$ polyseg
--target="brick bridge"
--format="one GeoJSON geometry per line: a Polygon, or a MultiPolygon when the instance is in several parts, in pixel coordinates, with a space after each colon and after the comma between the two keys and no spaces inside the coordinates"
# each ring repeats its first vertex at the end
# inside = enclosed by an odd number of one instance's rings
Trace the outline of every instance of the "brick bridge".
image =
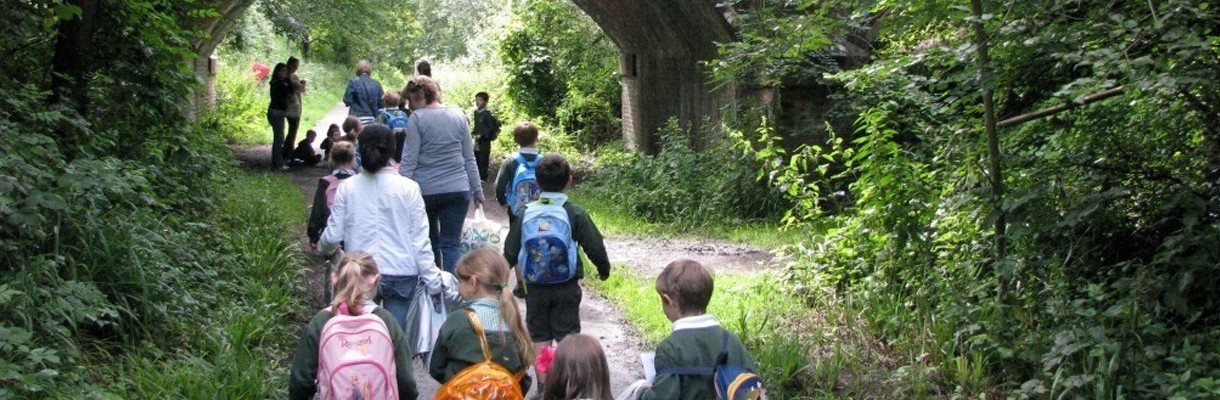
{"type": "MultiPolygon", "coordinates": [[[[617,45],[621,52],[619,60],[622,89],[622,111],[623,137],[628,146],[650,152],[655,150],[655,130],[675,115],[683,125],[688,127],[705,119],[717,120],[722,106],[731,103],[734,97],[732,90],[715,90],[707,81],[700,62],[716,56],[715,42],[732,41],[732,29],[721,10],[716,9],[717,0],[572,0],[591,17],[617,45]]],[[[219,17],[199,21],[210,36],[195,43],[197,54],[212,54],[227,32],[244,12],[253,4],[253,0],[218,1],[219,17]]],[[[207,83],[207,74],[215,68],[207,57],[201,57],[193,66],[207,83]]],[[[197,104],[210,97],[206,92],[196,99],[197,104]]]]}

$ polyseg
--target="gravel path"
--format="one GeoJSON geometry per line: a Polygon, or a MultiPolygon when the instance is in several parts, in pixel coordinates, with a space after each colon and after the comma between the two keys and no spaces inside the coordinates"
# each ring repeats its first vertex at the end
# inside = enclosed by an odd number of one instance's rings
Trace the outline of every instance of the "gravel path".
{"type": "MultiPolygon", "coordinates": [[[[684,257],[692,258],[717,271],[752,271],[767,266],[773,258],[771,253],[761,249],[709,240],[631,237],[610,237],[605,240],[612,263],[628,265],[633,271],[647,275],[656,275],[672,260],[684,257]]],[[[644,350],[636,332],[611,303],[586,287],[580,308],[583,332],[598,338],[606,352],[611,373],[611,389],[616,394],[632,382],[643,377],[638,355],[644,350]]],[[[322,167],[295,167],[285,173],[298,187],[306,199],[306,209],[301,210],[302,228],[301,243],[304,248],[307,244],[303,226],[308,214],[318,179],[328,172],[322,167]]],[[[243,169],[270,171],[270,147],[266,146],[234,147],[235,154],[243,169]]],[[[428,375],[424,366],[418,361],[414,363],[416,381],[420,388],[420,399],[431,399],[439,385],[428,375]]],[[[484,188],[490,203],[485,209],[487,218],[507,227],[507,217],[503,209],[494,204],[494,188],[485,183],[484,188]]],[[[314,128],[322,136],[330,123],[341,123],[348,110],[340,102],[314,128]]],[[[321,280],[321,259],[311,258],[301,272],[311,280],[321,280]]],[[[312,285],[311,298],[313,303],[320,305],[322,301],[321,284],[312,285]]],[[[473,206],[467,216],[473,218],[473,206]]],[[[518,304],[524,310],[524,302],[518,304]]]]}

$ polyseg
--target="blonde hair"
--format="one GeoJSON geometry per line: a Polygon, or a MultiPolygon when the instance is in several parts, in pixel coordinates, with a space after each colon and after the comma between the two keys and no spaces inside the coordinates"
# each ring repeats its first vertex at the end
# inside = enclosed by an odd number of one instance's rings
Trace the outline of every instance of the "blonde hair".
{"type": "Polygon", "coordinates": [[[569,334],[558,344],[550,371],[543,385],[542,400],[567,400],[581,398],[597,400],[612,400],[607,360],[602,347],[596,338],[585,334],[569,334]]]}
{"type": "Polygon", "coordinates": [[[372,68],[370,61],[366,59],[362,59],[357,62],[356,68],[356,75],[367,74],[371,74],[372,68]]]}
{"type": "Polygon", "coordinates": [[[346,254],[341,260],[335,273],[336,277],[334,287],[334,298],[331,303],[332,313],[337,313],[338,307],[345,302],[352,315],[358,315],[363,313],[361,308],[365,300],[373,298],[377,288],[377,281],[379,277],[378,267],[372,256],[362,252],[352,252],[346,254]]]}
{"type": "Polygon", "coordinates": [[[508,326],[518,346],[518,354],[524,368],[528,368],[534,360],[533,348],[528,332],[520,315],[516,301],[507,287],[509,265],[502,255],[489,247],[484,247],[475,250],[462,257],[458,262],[455,268],[456,276],[464,281],[474,276],[480,285],[494,293],[498,293],[498,300],[500,304],[501,316],[508,326]]]}

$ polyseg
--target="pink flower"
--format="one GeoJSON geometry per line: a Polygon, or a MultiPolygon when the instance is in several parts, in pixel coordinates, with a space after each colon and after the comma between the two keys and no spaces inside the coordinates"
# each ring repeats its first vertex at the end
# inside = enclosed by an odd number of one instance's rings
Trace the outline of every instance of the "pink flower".
{"type": "Polygon", "coordinates": [[[548,373],[553,361],[555,349],[553,346],[546,346],[541,348],[535,363],[536,371],[540,374],[544,374],[548,373]]]}

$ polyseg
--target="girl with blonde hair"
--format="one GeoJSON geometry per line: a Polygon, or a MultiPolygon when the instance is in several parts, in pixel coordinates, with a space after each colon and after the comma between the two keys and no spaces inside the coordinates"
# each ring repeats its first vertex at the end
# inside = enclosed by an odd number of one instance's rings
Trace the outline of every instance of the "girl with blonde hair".
{"type": "MultiPolygon", "coordinates": [[[[473,251],[458,261],[456,268],[456,275],[459,281],[458,292],[467,301],[466,309],[472,310],[482,326],[491,355],[491,360],[515,375],[521,375],[519,382],[523,393],[528,391],[532,379],[525,373],[533,360],[533,348],[515,300],[507,288],[508,276],[508,265],[502,255],[490,248],[486,247],[473,251]]],[[[429,364],[429,372],[438,382],[445,383],[467,367],[485,361],[482,349],[466,310],[457,310],[449,315],[442,327],[429,364]]]]}

